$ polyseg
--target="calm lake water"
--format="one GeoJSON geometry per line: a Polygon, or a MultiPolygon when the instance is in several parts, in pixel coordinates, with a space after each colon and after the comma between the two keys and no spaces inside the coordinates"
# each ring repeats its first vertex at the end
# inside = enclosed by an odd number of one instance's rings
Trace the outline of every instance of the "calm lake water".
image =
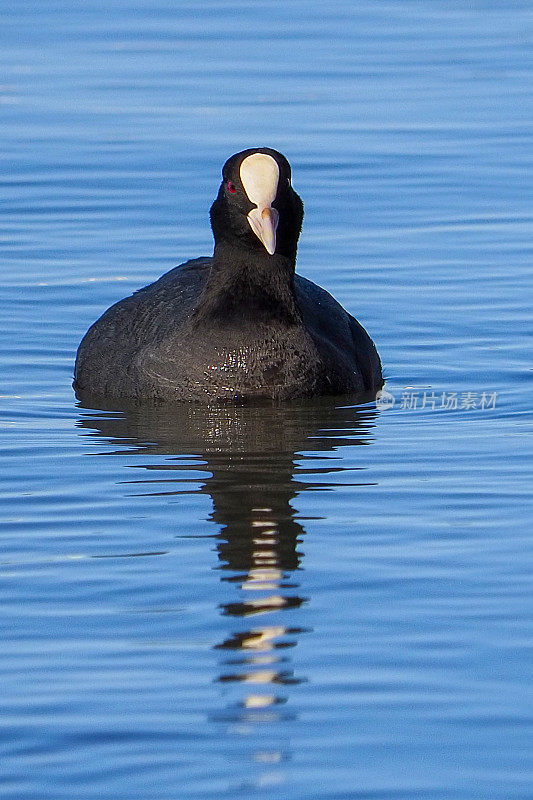
{"type": "Polygon", "coordinates": [[[281,800],[510,800],[531,797],[532,508],[531,499],[531,238],[532,82],[529,2],[411,2],[226,2],[2,0],[0,110],[2,124],[1,439],[2,471],[0,795],[11,800],[162,800],[229,798],[281,800]],[[111,411],[80,407],[70,389],[75,351],[84,331],[108,306],[182,261],[212,252],[208,215],[224,159],[241,148],[260,145],[277,147],[292,160],[294,184],[307,205],[298,270],[330,290],[369,330],[381,354],[392,402],[355,407],[347,398],[270,406],[111,411]]]}

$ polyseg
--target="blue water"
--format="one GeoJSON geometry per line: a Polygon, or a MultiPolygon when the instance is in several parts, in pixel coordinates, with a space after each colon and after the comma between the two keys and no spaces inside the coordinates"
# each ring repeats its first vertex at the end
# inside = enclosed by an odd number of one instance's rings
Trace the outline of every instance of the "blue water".
{"type": "Polygon", "coordinates": [[[268,800],[512,800],[531,797],[532,508],[531,421],[532,56],[530,2],[474,2],[225,2],[5,0],[0,4],[1,242],[0,366],[1,536],[0,795],[11,800],[165,800],[250,797],[268,800]],[[79,406],[70,387],[76,348],[85,330],[109,305],[188,258],[212,252],[208,213],[225,159],[244,146],[274,146],[291,159],[295,187],[307,205],[298,270],[330,290],[369,330],[381,354],[393,407],[328,399],[274,407],[109,411],[79,406]]]}

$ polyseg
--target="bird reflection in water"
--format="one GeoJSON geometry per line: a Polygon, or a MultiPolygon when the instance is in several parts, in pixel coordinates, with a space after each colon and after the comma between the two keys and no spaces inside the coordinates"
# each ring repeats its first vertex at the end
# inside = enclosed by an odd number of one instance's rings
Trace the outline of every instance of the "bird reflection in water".
{"type": "MultiPolygon", "coordinates": [[[[221,655],[218,682],[242,686],[243,692],[218,718],[246,726],[289,716],[283,705],[287,699],[287,686],[306,680],[295,671],[288,652],[309,629],[295,624],[295,614],[289,614],[284,625],[284,612],[299,609],[308,599],[300,595],[301,545],[305,532],[290,501],[307,490],[319,491],[334,485],[326,476],[339,471],[339,466],[307,466],[305,451],[330,453],[340,446],[366,444],[376,412],[370,407],[339,406],[339,399],[323,398],[282,405],[210,406],[183,404],[174,408],[129,408],[108,416],[84,411],[79,424],[117,443],[127,443],[129,452],[176,457],[145,466],[150,470],[190,470],[191,457],[203,459],[206,476],[194,490],[209,494],[214,505],[210,518],[218,527],[217,546],[221,581],[235,586],[235,599],[219,605],[221,615],[233,621],[226,637],[214,647],[221,655]]],[[[180,493],[171,481],[172,489],[157,493],[157,497],[180,493]]]]}

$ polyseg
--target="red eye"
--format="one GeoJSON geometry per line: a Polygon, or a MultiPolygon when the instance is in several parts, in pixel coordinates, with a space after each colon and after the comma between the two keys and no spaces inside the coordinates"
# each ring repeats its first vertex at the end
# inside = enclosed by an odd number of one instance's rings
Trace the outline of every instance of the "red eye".
{"type": "Polygon", "coordinates": [[[230,179],[227,183],[227,185],[229,192],[233,194],[236,193],[237,190],[235,185],[230,179]]]}

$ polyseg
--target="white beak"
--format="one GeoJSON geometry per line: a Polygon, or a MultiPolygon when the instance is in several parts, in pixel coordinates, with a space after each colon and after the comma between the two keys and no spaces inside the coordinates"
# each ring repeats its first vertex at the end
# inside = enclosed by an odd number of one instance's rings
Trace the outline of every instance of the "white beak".
{"type": "Polygon", "coordinates": [[[250,225],[253,231],[263,244],[270,255],[274,254],[276,247],[276,233],[279,217],[278,211],[274,208],[270,206],[263,207],[259,206],[251,210],[247,217],[250,225]]]}
{"type": "Polygon", "coordinates": [[[276,248],[276,232],[279,219],[278,211],[272,207],[272,203],[276,197],[279,179],[279,169],[275,160],[270,155],[259,153],[254,153],[243,160],[240,167],[240,176],[243,187],[250,201],[256,205],[249,213],[247,218],[252,230],[262,243],[269,254],[273,255],[276,248]]]}

